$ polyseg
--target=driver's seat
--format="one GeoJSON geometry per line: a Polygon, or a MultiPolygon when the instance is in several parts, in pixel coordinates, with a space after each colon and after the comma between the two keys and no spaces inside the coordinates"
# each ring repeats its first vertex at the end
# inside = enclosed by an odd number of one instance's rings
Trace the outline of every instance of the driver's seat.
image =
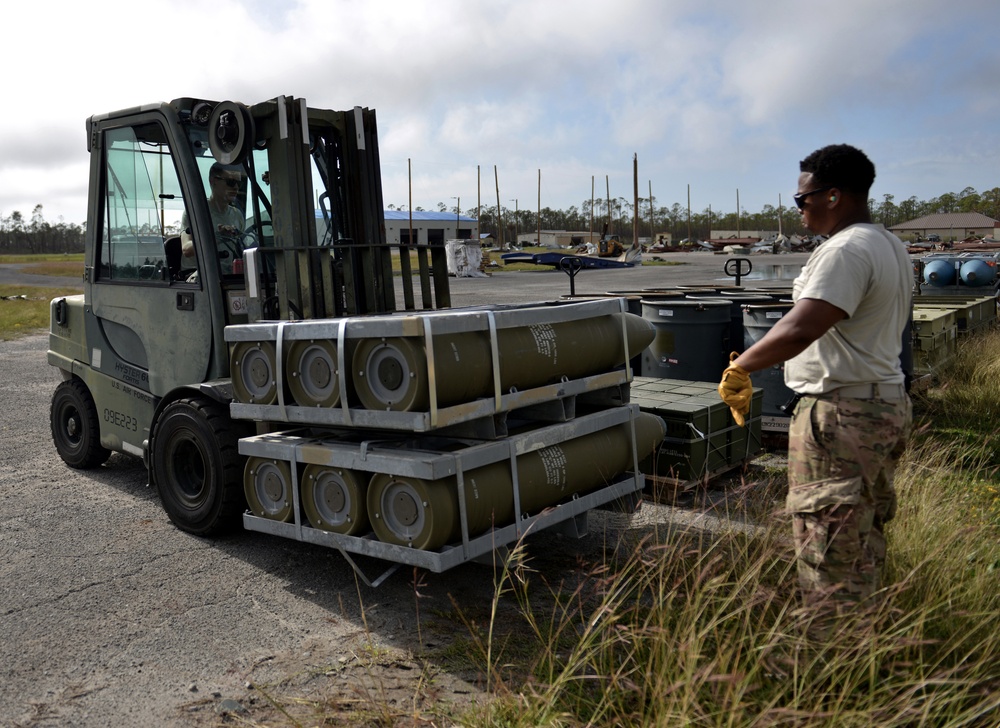
{"type": "Polygon", "coordinates": [[[180,236],[171,236],[166,239],[164,243],[164,249],[169,279],[171,281],[177,280],[181,267],[182,253],[181,240],[180,236]]]}

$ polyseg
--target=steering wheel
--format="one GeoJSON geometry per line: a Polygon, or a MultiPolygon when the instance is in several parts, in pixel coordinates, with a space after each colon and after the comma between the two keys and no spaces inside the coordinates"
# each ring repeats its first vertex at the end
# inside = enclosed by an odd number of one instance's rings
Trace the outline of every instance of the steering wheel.
{"type": "MultiPolygon", "coordinates": [[[[242,257],[244,251],[248,249],[257,247],[258,241],[255,233],[251,230],[247,230],[236,234],[221,233],[217,234],[216,238],[220,253],[224,251],[230,255],[235,259],[242,257]]],[[[227,257],[220,254],[220,257],[227,257]]]]}
{"type": "Polygon", "coordinates": [[[241,253],[248,249],[256,248],[258,245],[257,235],[253,229],[248,229],[239,234],[237,240],[237,244],[241,253]]]}

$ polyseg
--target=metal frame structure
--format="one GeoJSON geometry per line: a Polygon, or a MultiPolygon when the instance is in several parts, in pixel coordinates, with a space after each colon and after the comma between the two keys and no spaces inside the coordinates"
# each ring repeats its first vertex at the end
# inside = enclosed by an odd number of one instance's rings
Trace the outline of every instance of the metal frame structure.
{"type": "Polygon", "coordinates": [[[511,544],[529,533],[569,522],[574,535],[584,536],[587,511],[617,502],[623,508],[635,509],[644,484],[633,447],[633,469],[607,485],[531,514],[522,512],[517,457],[605,429],[630,424],[634,443],[634,421],[639,408],[629,404],[495,441],[474,443],[455,451],[435,451],[427,447],[415,449],[403,446],[414,442],[413,438],[382,439],[373,434],[372,439],[350,442],[338,441],[334,433],[312,435],[293,431],[254,436],[240,440],[240,454],[290,462],[293,497],[293,522],[281,522],[248,514],[243,515],[244,528],[338,549],[368,585],[377,586],[403,563],[439,573],[511,544]],[[431,552],[378,541],[374,535],[352,536],[324,531],[310,526],[303,517],[298,484],[300,466],[311,463],[374,472],[385,472],[430,480],[454,476],[461,522],[461,541],[431,552]],[[475,468],[503,461],[509,461],[513,485],[515,521],[474,537],[469,536],[463,475],[475,468]],[[350,553],[394,562],[394,566],[373,581],[368,579],[350,553]]]}

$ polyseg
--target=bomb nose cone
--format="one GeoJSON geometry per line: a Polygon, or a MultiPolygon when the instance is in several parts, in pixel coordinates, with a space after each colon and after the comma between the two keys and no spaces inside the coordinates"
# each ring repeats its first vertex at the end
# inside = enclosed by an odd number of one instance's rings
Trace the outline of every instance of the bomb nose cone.
{"type": "Polygon", "coordinates": [[[655,338],[655,328],[653,324],[642,317],[629,313],[623,313],[618,316],[625,316],[626,333],[628,340],[628,356],[624,358],[630,359],[645,350],[655,338]]]}

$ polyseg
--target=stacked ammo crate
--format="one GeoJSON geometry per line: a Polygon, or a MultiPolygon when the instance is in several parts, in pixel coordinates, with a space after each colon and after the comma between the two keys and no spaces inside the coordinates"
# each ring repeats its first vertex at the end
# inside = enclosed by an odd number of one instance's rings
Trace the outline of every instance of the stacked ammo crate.
{"type": "Polygon", "coordinates": [[[743,465],[761,452],[763,388],[755,387],[750,410],[742,427],[736,424],[727,405],[720,400],[716,383],[644,377],[637,377],[632,383],[631,400],[641,411],[653,414],[663,420],[667,434],[657,451],[640,464],[640,470],[650,478],[654,494],[658,485],[687,487],[706,482],[713,476],[743,465]]]}
{"type": "Polygon", "coordinates": [[[653,337],[647,322],[626,312],[620,299],[558,305],[508,306],[325,320],[261,323],[227,327],[234,393],[231,416],[260,423],[261,434],[240,440],[240,453],[249,457],[244,487],[251,512],[244,516],[245,528],[336,548],[353,564],[349,552],[439,572],[507,545],[528,532],[558,525],[572,532],[585,532],[587,511],[619,502],[636,502],[645,482],[636,465],[662,438],[664,426],[628,402],[630,374],[622,365],[653,337]]]}
{"type": "Polygon", "coordinates": [[[913,303],[913,347],[914,373],[918,376],[934,375],[952,361],[962,338],[995,326],[997,319],[997,299],[991,295],[979,295],[971,294],[915,295],[913,303]]]}

